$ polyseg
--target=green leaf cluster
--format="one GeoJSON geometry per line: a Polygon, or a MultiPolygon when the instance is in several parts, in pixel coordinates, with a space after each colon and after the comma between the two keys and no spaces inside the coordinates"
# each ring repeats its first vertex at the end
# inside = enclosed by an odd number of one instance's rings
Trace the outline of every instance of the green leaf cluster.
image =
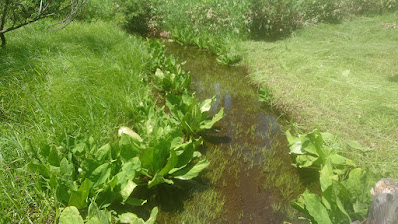
{"type": "MultiPolygon", "coordinates": [[[[178,126],[188,137],[197,136],[200,131],[211,129],[215,123],[223,117],[223,107],[218,113],[213,116],[208,115],[212,104],[215,100],[215,97],[200,102],[194,93],[187,92],[191,82],[190,74],[185,73],[182,69],[182,64],[177,63],[174,57],[170,56],[171,57],[162,57],[166,60],[151,62],[152,66],[156,66],[161,62],[163,71],[158,68],[153,77],[153,85],[159,92],[163,94],[166,99],[166,105],[172,116],[171,117],[172,122],[178,126]]],[[[154,49],[152,52],[152,58],[156,58],[165,53],[164,48],[159,42],[152,42],[151,45],[154,49]]]]}
{"type": "Polygon", "coordinates": [[[349,159],[338,154],[339,150],[335,145],[329,143],[333,141],[333,136],[328,133],[321,133],[317,129],[307,134],[294,137],[288,132],[287,133],[291,155],[294,161],[293,165],[299,168],[305,168],[319,170],[319,178],[321,189],[321,195],[313,193],[307,190],[296,200],[291,204],[298,210],[307,216],[312,223],[332,224],[345,223],[349,223],[355,220],[362,220],[366,218],[372,198],[369,190],[381,177],[368,168],[356,168],[354,163],[349,159]]]}
{"type": "Polygon", "coordinates": [[[209,112],[211,108],[212,103],[215,101],[215,97],[199,102],[198,101],[194,93],[190,94],[186,92],[184,94],[178,95],[168,94],[166,100],[166,104],[170,110],[171,113],[176,122],[182,129],[186,133],[193,136],[197,135],[201,131],[211,129],[216,122],[220,120],[223,116],[223,107],[219,112],[213,116],[209,116],[209,112]]]}
{"type": "MultiPolygon", "coordinates": [[[[146,199],[134,198],[132,195],[137,186],[145,186],[149,188],[165,183],[173,185],[174,179],[187,180],[197,177],[210,163],[196,150],[203,142],[198,132],[205,129],[210,129],[216,122],[222,118],[222,110],[214,117],[207,115],[215,98],[199,102],[194,94],[188,94],[190,79],[173,57],[165,58],[163,46],[155,42],[152,49],[152,57],[159,59],[147,65],[151,71],[153,66],[160,66],[164,72],[157,68],[152,82],[165,96],[168,105],[158,105],[153,98],[146,96],[133,107],[134,128],[120,126],[117,138],[100,146],[93,137],[83,136],[68,137],[59,145],[47,144],[37,147],[27,143],[25,148],[31,159],[28,165],[29,169],[41,175],[43,180],[39,185],[39,189],[52,193],[57,201],[62,205],[66,207],[61,214],[60,223],[67,223],[69,219],[81,224],[84,220],[78,210],[88,208],[89,212],[85,219],[87,223],[108,223],[112,218],[107,208],[115,202],[135,206],[141,206],[146,203],[146,199]]],[[[154,208],[149,220],[145,222],[132,213],[121,214],[117,220],[121,223],[154,223],[158,209],[154,208]]]]}
{"type": "Polygon", "coordinates": [[[154,85],[157,89],[159,91],[163,92],[179,94],[183,92],[185,90],[189,88],[191,81],[191,77],[189,74],[185,74],[185,72],[182,72],[181,65],[177,65],[177,72],[175,73],[168,71],[163,72],[159,69],[157,69],[155,74],[154,77],[154,85]]]}

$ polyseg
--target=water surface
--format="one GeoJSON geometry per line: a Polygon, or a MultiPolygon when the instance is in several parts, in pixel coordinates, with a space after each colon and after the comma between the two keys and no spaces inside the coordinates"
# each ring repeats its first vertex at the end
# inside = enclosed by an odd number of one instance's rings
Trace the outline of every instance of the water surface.
{"type": "MultiPolygon", "coordinates": [[[[283,184],[274,187],[276,180],[271,181],[265,167],[272,166],[272,161],[279,160],[287,161],[283,171],[296,172],[291,168],[287,152],[287,143],[281,127],[278,121],[278,115],[265,111],[258,99],[257,88],[249,83],[248,72],[244,67],[229,67],[217,63],[216,58],[203,50],[191,47],[184,47],[170,42],[167,46],[167,52],[186,62],[183,68],[191,73],[193,90],[201,100],[216,96],[216,100],[212,106],[212,112],[215,113],[224,107],[224,118],[219,122],[214,129],[203,134],[205,141],[203,152],[211,163],[207,171],[191,185],[190,195],[183,207],[177,211],[160,214],[160,223],[281,223],[288,218],[277,205],[282,199],[280,194],[276,193],[283,184]],[[267,154],[276,158],[266,158],[267,154]],[[266,153],[270,151],[275,153],[266,153]]],[[[278,178],[274,172],[273,177],[278,178]]]]}

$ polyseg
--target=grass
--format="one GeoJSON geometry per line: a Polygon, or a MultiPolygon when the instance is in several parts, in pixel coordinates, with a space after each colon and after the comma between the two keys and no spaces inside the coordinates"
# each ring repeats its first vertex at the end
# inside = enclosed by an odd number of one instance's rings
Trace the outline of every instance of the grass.
{"type": "Polygon", "coordinates": [[[361,165],[369,165],[378,169],[387,175],[398,177],[396,160],[398,145],[398,86],[396,81],[398,66],[396,62],[398,56],[397,33],[396,24],[398,13],[392,13],[381,16],[357,18],[341,24],[321,24],[296,31],[292,37],[273,42],[247,41],[242,45],[245,50],[245,62],[252,73],[251,77],[254,82],[269,87],[274,95],[274,104],[292,116],[308,130],[315,128],[330,132],[338,136],[345,145],[358,145],[356,141],[360,143],[363,147],[347,147],[347,152],[361,165]]]}
{"type": "Polygon", "coordinates": [[[112,24],[104,22],[87,23],[73,23],[64,30],[51,32],[43,31],[47,25],[45,21],[12,32],[7,36],[9,45],[4,49],[0,49],[0,187],[0,223],[49,223],[55,220],[57,205],[50,192],[42,192],[40,178],[26,169],[27,158],[23,147],[26,141],[30,141],[37,145],[48,142],[58,144],[68,139],[90,134],[99,142],[105,142],[115,137],[119,126],[133,123],[134,106],[143,98],[151,94],[143,75],[148,57],[146,44],[139,38],[127,34],[112,24]]]}

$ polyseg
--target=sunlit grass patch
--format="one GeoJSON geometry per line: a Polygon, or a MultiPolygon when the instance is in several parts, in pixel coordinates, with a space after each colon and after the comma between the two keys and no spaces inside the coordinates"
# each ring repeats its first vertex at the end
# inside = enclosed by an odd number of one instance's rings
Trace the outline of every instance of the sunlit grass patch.
{"type": "Polygon", "coordinates": [[[26,165],[29,160],[24,149],[24,144],[28,140],[38,145],[45,143],[54,144],[89,133],[99,142],[104,142],[114,138],[120,125],[131,124],[134,107],[141,100],[151,94],[143,75],[148,58],[147,46],[140,38],[128,35],[114,25],[106,22],[97,22],[89,24],[81,23],[70,24],[66,29],[58,31],[47,31],[45,21],[9,33],[7,47],[0,50],[0,180],[0,195],[1,201],[0,222],[36,222],[40,223],[51,222],[55,220],[57,206],[51,192],[45,192],[38,183],[41,182],[41,177],[26,170],[26,165]]]}
{"type": "Polygon", "coordinates": [[[322,24],[300,30],[291,38],[274,42],[259,42],[249,41],[244,44],[247,52],[246,59],[254,81],[270,87],[275,99],[274,103],[294,116],[297,121],[306,125],[308,129],[315,127],[335,133],[346,143],[355,140],[372,149],[365,153],[358,150],[350,151],[360,164],[369,164],[397,177],[394,155],[398,145],[398,87],[394,79],[398,69],[396,61],[398,57],[397,36],[398,30],[384,25],[396,21],[398,13],[369,18],[358,18],[352,21],[341,24],[322,24]]]}

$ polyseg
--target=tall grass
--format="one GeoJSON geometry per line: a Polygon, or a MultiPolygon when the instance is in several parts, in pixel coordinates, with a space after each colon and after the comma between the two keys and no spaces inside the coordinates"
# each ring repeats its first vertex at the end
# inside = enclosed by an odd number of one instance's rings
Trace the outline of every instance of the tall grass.
{"type": "Polygon", "coordinates": [[[114,137],[119,126],[133,123],[132,116],[134,108],[141,98],[152,94],[143,76],[148,59],[147,45],[137,37],[127,35],[113,24],[102,22],[96,22],[89,25],[84,23],[75,23],[60,31],[54,32],[43,32],[46,23],[40,23],[10,33],[8,46],[0,51],[0,184],[0,222],[27,222],[40,223],[54,220],[56,207],[53,198],[42,192],[39,185],[40,177],[28,172],[25,166],[28,159],[24,150],[25,141],[30,141],[37,145],[47,142],[59,144],[66,139],[78,138],[89,133],[99,142],[105,142],[114,137]]]}

